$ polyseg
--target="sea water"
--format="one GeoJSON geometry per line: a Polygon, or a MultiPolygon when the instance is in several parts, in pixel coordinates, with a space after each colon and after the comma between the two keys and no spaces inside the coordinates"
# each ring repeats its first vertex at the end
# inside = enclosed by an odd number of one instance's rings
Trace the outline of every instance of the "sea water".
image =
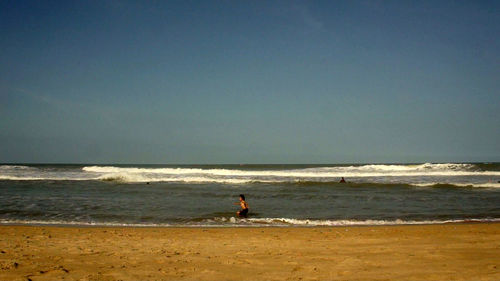
{"type": "Polygon", "coordinates": [[[305,226],[423,224],[472,221],[482,222],[500,221],[500,163],[426,163],[422,164],[307,165],[16,165],[8,164],[0,165],[0,223],[7,224],[100,225],[148,226],[305,226]],[[239,194],[245,194],[250,210],[248,218],[235,218],[239,194]],[[348,183],[339,183],[340,177],[345,177],[348,183]]]}

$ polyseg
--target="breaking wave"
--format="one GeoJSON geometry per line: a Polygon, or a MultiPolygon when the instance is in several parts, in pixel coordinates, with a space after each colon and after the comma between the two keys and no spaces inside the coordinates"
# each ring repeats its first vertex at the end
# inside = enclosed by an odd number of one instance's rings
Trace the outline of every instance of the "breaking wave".
{"type": "Polygon", "coordinates": [[[59,168],[40,166],[4,165],[0,166],[0,180],[48,180],[55,181],[59,180],[74,181],[95,180],[128,183],[160,182],[242,184],[249,183],[281,183],[305,185],[312,184],[336,184],[340,177],[345,177],[350,181],[349,185],[355,185],[381,184],[390,185],[394,184],[424,187],[440,187],[444,186],[494,188],[500,188],[500,171],[497,164],[444,163],[440,164],[424,163],[426,164],[398,165],[394,164],[390,165],[379,164],[361,165],[287,168],[277,166],[253,167],[242,167],[238,166],[224,167],[207,166],[203,167],[128,167],[106,166],[76,166],[59,168]]]}
{"type": "Polygon", "coordinates": [[[233,217],[217,217],[210,219],[205,219],[201,221],[188,221],[173,223],[145,223],[109,222],[92,222],[76,221],[54,220],[0,220],[0,224],[33,225],[60,225],[83,226],[114,227],[120,226],[125,227],[206,227],[286,227],[292,226],[301,227],[354,226],[381,226],[404,225],[422,225],[439,224],[462,223],[493,223],[500,222],[500,218],[476,219],[433,220],[403,220],[399,219],[393,220],[329,220],[307,219],[279,218],[255,218],[241,219],[233,217]]]}
{"type": "Polygon", "coordinates": [[[118,173],[122,172],[134,174],[152,174],[175,175],[190,175],[231,176],[260,177],[264,176],[287,177],[313,177],[317,178],[326,177],[366,177],[389,176],[457,176],[480,175],[500,175],[500,171],[482,171],[472,164],[435,164],[427,163],[418,165],[373,165],[351,166],[320,167],[296,169],[276,170],[257,170],[223,169],[179,168],[148,168],[101,166],[89,166],[81,168],[83,171],[97,173],[118,173]]]}
{"type": "Polygon", "coordinates": [[[304,219],[282,218],[249,218],[248,221],[255,224],[262,224],[281,225],[285,226],[289,225],[296,226],[365,226],[388,225],[412,225],[435,224],[457,223],[472,222],[500,222],[500,219],[475,219],[443,220],[424,220],[420,221],[414,220],[403,220],[399,219],[395,220],[324,220],[304,219]]]}

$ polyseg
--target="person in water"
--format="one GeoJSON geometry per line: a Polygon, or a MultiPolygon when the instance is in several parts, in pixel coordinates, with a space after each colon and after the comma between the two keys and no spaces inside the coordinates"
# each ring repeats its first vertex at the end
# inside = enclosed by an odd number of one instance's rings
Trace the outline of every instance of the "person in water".
{"type": "Polygon", "coordinates": [[[238,217],[247,217],[248,212],[249,210],[249,206],[247,202],[245,200],[245,196],[242,194],[240,194],[239,197],[239,201],[238,203],[234,203],[235,205],[239,205],[241,206],[241,210],[237,211],[236,213],[238,217]]]}
{"type": "Polygon", "coordinates": [[[343,178],[345,177],[342,177],[339,183],[346,183],[345,179],[343,178]]]}

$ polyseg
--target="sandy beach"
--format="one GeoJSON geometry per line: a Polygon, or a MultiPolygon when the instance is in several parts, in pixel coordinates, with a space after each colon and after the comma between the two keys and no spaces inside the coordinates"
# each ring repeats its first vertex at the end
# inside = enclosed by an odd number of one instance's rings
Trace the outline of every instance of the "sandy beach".
{"type": "Polygon", "coordinates": [[[29,226],[0,226],[0,280],[181,280],[410,280],[500,280],[500,223],[483,224],[460,224],[404,226],[287,228],[121,228],[29,226]]]}

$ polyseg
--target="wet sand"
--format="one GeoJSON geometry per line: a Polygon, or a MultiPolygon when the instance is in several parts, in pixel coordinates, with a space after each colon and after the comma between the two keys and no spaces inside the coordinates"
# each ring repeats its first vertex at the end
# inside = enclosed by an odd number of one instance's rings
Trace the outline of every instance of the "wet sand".
{"type": "Polygon", "coordinates": [[[26,226],[0,226],[0,280],[206,280],[500,280],[500,224],[496,223],[412,226],[283,228],[126,228],[26,226]]]}

